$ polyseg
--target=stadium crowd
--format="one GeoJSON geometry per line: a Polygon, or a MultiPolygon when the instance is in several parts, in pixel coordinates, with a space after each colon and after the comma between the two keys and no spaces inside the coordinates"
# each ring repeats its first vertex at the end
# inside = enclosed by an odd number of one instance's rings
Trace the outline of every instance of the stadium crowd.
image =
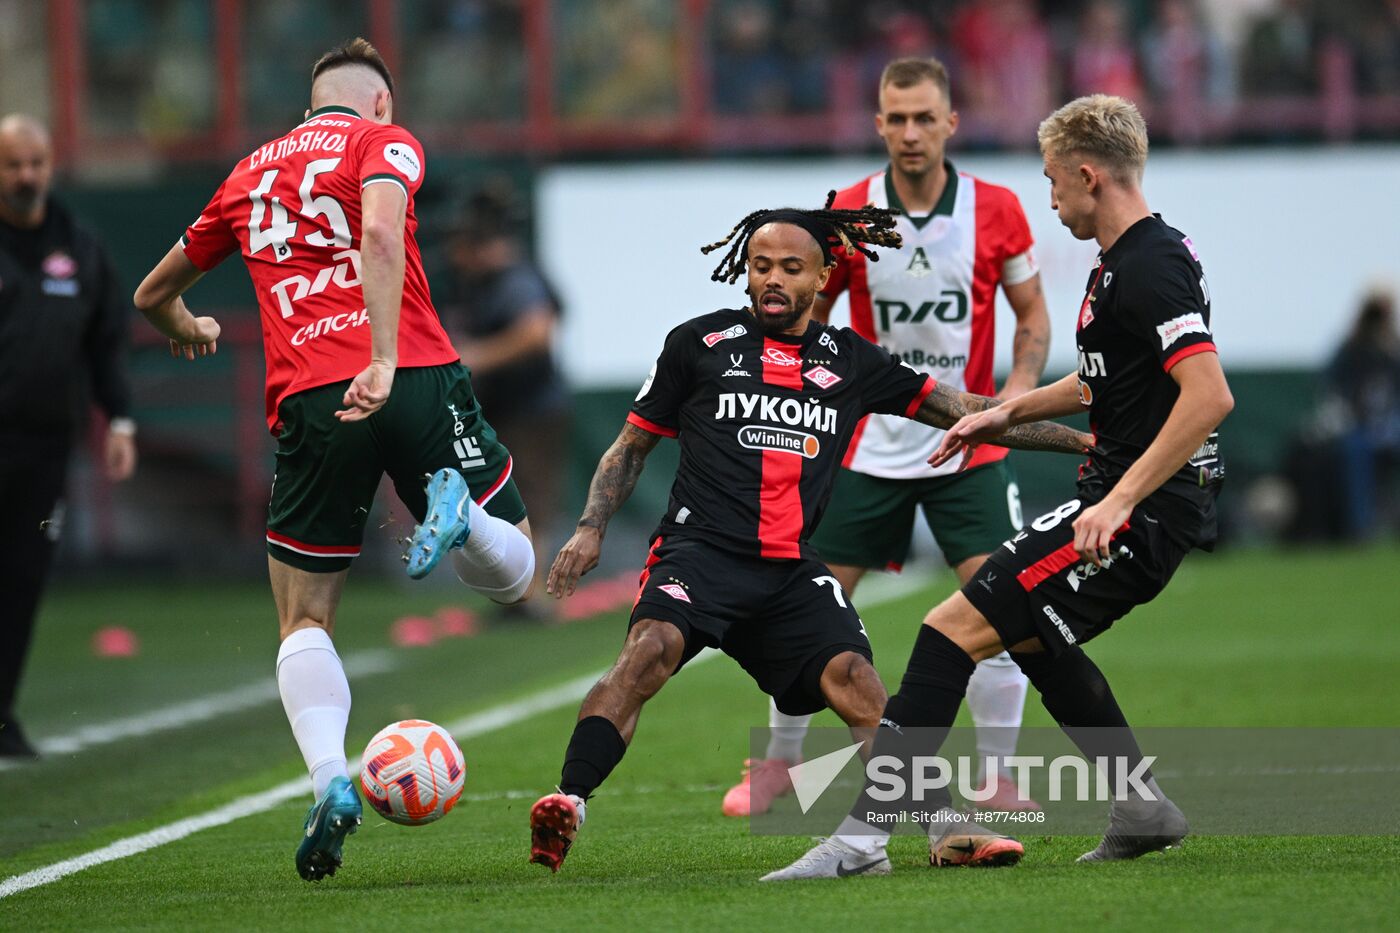
{"type": "MultiPolygon", "coordinates": [[[[1154,127],[1154,139],[1179,143],[1387,137],[1400,131],[1400,0],[931,0],[547,0],[416,0],[412,3],[318,0],[303,3],[94,0],[70,27],[89,54],[80,89],[92,130],[100,135],[140,132],[146,139],[177,143],[211,131],[234,105],[251,132],[282,125],[282,89],[300,77],[300,63],[326,40],[379,27],[393,33],[406,99],[419,126],[472,130],[488,120],[514,124],[545,112],[560,123],[631,125],[709,117],[792,117],[863,112],[882,63],[903,55],[937,55],[958,77],[954,100],[965,118],[962,146],[1025,149],[1038,121],[1058,101],[1089,92],[1117,93],[1139,101],[1154,127]],[[219,52],[232,23],[239,27],[246,58],[235,100],[222,100],[219,52]]],[[[42,4],[0,0],[7,26],[0,30],[0,102],[45,112],[19,93],[48,84],[43,39],[56,28],[42,4]]],[[[820,145],[820,126],[792,148],[820,145]]],[[[482,138],[479,131],[456,135],[463,148],[482,138]]]]}
{"type": "Polygon", "coordinates": [[[1334,56],[1343,58],[1351,85],[1362,95],[1400,94],[1400,2],[1381,0],[1326,5],[1312,0],[1228,0],[1206,4],[1195,0],[1087,0],[1037,3],[1033,0],[888,0],[870,3],[841,0],[722,0],[715,8],[716,99],[720,108],[733,111],[818,109],[826,105],[821,77],[812,74],[814,60],[853,68],[863,79],[894,55],[935,53],[961,76],[966,109],[996,108],[999,97],[1041,115],[1043,101],[1099,91],[1164,104],[1184,96],[1221,102],[1242,97],[1314,96],[1336,79],[1334,56]]]}

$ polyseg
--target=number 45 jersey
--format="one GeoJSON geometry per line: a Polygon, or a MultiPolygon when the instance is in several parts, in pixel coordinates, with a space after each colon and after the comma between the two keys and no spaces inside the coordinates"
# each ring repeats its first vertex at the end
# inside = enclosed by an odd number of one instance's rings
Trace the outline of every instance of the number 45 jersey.
{"type": "Polygon", "coordinates": [[[425,177],[421,144],[403,128],[364,119],[347,108],[325,106],[285,136],[265,144],[240,161],[181,240],[186,255],[197,268],[207,272],[236,250],[241,252],[257,293],[267,366],[266,411],[272,433],[279,433],[278,405],[295,392],[354,378],[370,361],[370,325],[361,288],[362,189],[378,183],[401,187],[406,198],[404,283],[399,324],[398,364],[400,368],[442,365],[459,359],[434,310],[415,237],[414,195],[425,177]]]}

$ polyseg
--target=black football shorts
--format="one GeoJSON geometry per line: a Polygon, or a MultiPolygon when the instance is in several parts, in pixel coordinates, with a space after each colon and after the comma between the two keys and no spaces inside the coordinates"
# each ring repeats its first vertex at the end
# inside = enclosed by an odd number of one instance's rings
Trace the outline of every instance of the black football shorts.
{"type": "Polygon", "coordinates": [[[1035,636],[1056,655],[1072,645],[1085,643],[1103,632],[1135,606],[1148,602],[1161,592],[1185,556],[1186,550],[1170,540],[1159,518],[1139,506],[1111,542],[1111,558],[1100,566],[1082,560],[1074,549],[1073,519],[1092,503],[1075,498],[1029,523],[1022,531],[994,551],[961,592],[991,624],[1007,649],[1035,636]]]}
{"type": "Polygon", "coordinates": [[[630,623],[652,618],[674,624],[685,636],[685,650],[677,670],[706,647],[718,648],[738,662],[786,714],[797,715],[819,711],[828,705],[820,689],[820,677],[829,660],[848,650],[871,660],[872,651],[859,615],[826,566],[811,559],[767,559],[738,555],[696,538],[657,538],[652,542],[630,623]]]}

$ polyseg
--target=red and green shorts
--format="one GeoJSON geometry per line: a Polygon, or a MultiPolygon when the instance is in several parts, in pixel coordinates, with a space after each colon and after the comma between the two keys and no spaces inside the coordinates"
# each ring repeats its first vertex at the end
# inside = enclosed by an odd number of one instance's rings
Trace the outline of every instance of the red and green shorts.
{"type": "Polygon", "coordinates": [[[343,571],[359,553],[374,496],[383,474],[388,474],[401,501],[418,522],[426,512],[425,476],[447,466],[461,471],[474,498],[488,513],[514,524],[526,518],[526,509],[513,481],[511,457],[481,413],[465,367],[455,363],[439,366],[398,369],[385,407],[363,421],[343,423],[335,417],[349,380],[298,392],[282,400],[275,475],[269,504],[266,541],[270,557],[311,573],[343,571]]]}
{"type": "Polygon", "coordinates": [[[972,557],[989,554],[1020,529],[1019,492],[1011,466],[1003,459],[961,473],[913,479],[887,479],[839,468],[830,503],[809,543],[828,565],[900,570],[908,555],[916,512],[921,510],[947,563],[953,567],[972,557]]]}

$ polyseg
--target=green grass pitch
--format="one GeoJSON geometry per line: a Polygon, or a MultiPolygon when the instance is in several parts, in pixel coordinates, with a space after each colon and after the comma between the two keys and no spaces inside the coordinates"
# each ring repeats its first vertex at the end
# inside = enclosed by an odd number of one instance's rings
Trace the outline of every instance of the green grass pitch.
{"type": "MultiPolygon", "coordinates": [[[[577,708],[558,708],[466,742],[467,796],[448,818],[425,828],[399,828],[368,812],[337,877],[312,886],[297,878],[292,859],[307,798],[0,900],[0,929],[258,929],[585,928],[1081,928],[1089,924],[1159,928],[1383,927],[1393,925],[1400,900],[1400,837],[1191,837],[1182,849],[1124,864],[1080,866],[1072,860],[1095,841],[1088,837],[1029,837],[1023,864],[1004,870],[928,869],[920,839],[897,836],[891,847],[894,875],[762,886],[756,878],[804,852],[811,840],[752,836],[745,822],[722,818],[718,802],[747,754],[748,728],[765,724],[766,703],[736,664],[719,658],[684,672],[645,710],[633,749],[590,806],[587,825],[560,875],[528,864],[527,807],[554,783],[577,708]]],[[[1165,594],[1089,647],[1137,725],[1400,726],[1400,616],[1394,584],[1400,549],[1380,547],[1336,552],[1243,552],[1191,556],[1165,594]]],[[[270,597],[263,586],[180,586],[55,590],[46,603],[20,709],[33,738],[51,737],[251,684],[272,688],[275,636],[270,597]],[[109,623],[131,627],[143,642],[138,658],[96,659],[88,649],[92,632],[109,623]]],[[[304,773],[274,692],[241,711],[0,771],[0,881],[210,809],[304,773]]],[[[343,657],[372,655],[393,668],[356,679],[349,743],[352,753],[387,721],[412,715],[446,722],[602,668],[613,658],[624,631],[620,612],[560,628],[505,627],[420,648],[393,648],[386,631],[394,617],[432,611],[460,594],[442,586],[391,586],[351,581],[336,636],[343,657]]],[[[952,587],[947,574],[919,592],[864,612],[883,676],[897,683],[921,615],[952,587]]],[[[1050,724],[1032,694],[1026,724],[1050,724]]]]}

